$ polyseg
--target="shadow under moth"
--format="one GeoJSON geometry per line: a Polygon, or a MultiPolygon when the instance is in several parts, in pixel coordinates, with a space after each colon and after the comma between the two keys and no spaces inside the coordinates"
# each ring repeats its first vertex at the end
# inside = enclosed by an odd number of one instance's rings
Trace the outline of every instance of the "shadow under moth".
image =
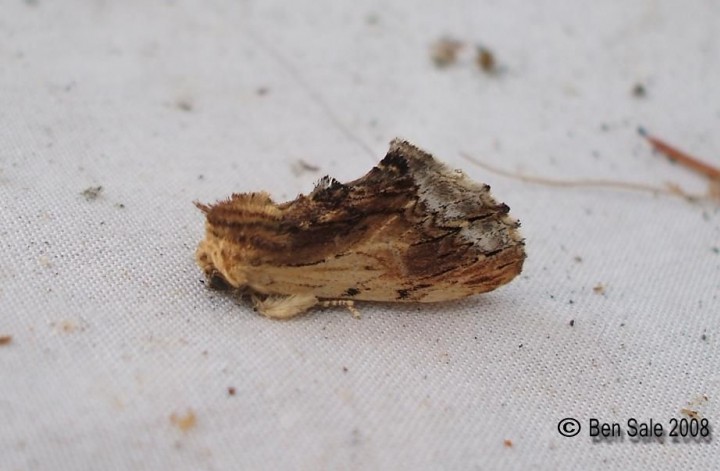
{"type": "Polygon", "coordinates": [[[315,306],[345,305],[357,316],[353,301],[414,302],[435,302],[451,300],[489,291],[509,282],[520,273],[525,259],[524,242],[518,230],[519,223],[508,215],[509,207],[492,198],[489,185],[476,184],[458,171],[452,170],[412,144],[397,139],[392,141],[384,159],[363,177],[344,184],[328,177],[322,178],[309,195],[299,195],[295,200],[277,204],[264,192],[233,194],[230,198],[212,205],[195,204],[206,216],[206,233],[196,252],[196,261],[205,273],[211,287],[232,289],[251,295],[256,309],[267,317],[286,319],[303,313],[315,306]]]}

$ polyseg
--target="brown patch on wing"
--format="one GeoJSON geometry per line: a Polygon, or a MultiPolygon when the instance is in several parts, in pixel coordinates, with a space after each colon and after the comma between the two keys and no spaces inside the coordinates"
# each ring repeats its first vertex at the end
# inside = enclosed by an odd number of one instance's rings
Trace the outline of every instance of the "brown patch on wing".
{"type": "Polygon", "coordinates": [[[365,176],[346,185],[328,177],[323,178],[308,196],[301,195],[293,201],[277,205],[264,193],[233,195],[230,199],[211,206],[206,212],[209,225],[217,238],[230,240],[247,248],[244,254],[249,264],[258,263],[280,265],[295,265],[314,264],[333,256],[347,252],[383,224],[389,215],[405,213],[406,207],[415,202],[414,185],[411,177],[402,174],[408,170],[401,155],[389,155],[365,176]]]}

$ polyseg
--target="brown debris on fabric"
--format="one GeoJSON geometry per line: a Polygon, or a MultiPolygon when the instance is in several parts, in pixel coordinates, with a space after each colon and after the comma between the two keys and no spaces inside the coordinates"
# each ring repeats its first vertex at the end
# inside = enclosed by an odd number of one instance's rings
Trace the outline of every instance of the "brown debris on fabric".
{"type": "Polygon", "coordinates": [[[90,187],[86,188],[82,193],[81,191],[81,195],[84,196],[87,201],[93,201],[97,199],[100,195],[103,190],[103,186],[99,185],[100,186],[90,187]]]}
{"type": "Polygon", "coordinates": [[[436,66],[440,68],[444,68],[457,62],[457,55],[464,45],[463,42],[447,37],[443,37],[436,41],[431,47],[430,56],[436,66]]]}
{"type": "Polygon", "coordinates": [[[196,415],[192,409],[187,409],[186,414],[178,414],[174,413],[170,415],[170,422],[183,432],[187,432],[197,426],[197,419],[196,415]]]}

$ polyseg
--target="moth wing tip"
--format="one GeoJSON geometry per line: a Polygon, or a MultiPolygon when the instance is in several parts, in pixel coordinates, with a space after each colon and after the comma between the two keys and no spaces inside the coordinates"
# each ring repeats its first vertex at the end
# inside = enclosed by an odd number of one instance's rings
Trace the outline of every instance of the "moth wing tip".
{"type": "Polygon", "coordinates": [[[205,214],[208,214],[210,211],[212,206],[204,204],[198,201],[194,201],[193,204],[200,210],[205,214]]]}

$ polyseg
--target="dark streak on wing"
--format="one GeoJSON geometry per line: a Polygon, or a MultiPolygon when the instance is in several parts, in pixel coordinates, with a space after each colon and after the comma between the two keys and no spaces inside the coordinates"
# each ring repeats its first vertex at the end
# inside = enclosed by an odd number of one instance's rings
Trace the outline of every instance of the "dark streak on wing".
{"type": "Polygon", "coordinates": [[[294,200],[277,206],[285,215],[272,226],[254,226],[268,239],[282,238],[287,241],[286,247],[272,254],[263,254],[263,262],[281,265],[306,265],[320,262],[350,251],[353,246],[367,238],[368,234],[382,226],[389,216],[403,214],[416,203],[415,183],[408,173],[408,166],[403,156],[397,153],[389,155],[366,175],[345,185],[327,177],[322,179],[308,196],[301,195],[294,200]]]}

